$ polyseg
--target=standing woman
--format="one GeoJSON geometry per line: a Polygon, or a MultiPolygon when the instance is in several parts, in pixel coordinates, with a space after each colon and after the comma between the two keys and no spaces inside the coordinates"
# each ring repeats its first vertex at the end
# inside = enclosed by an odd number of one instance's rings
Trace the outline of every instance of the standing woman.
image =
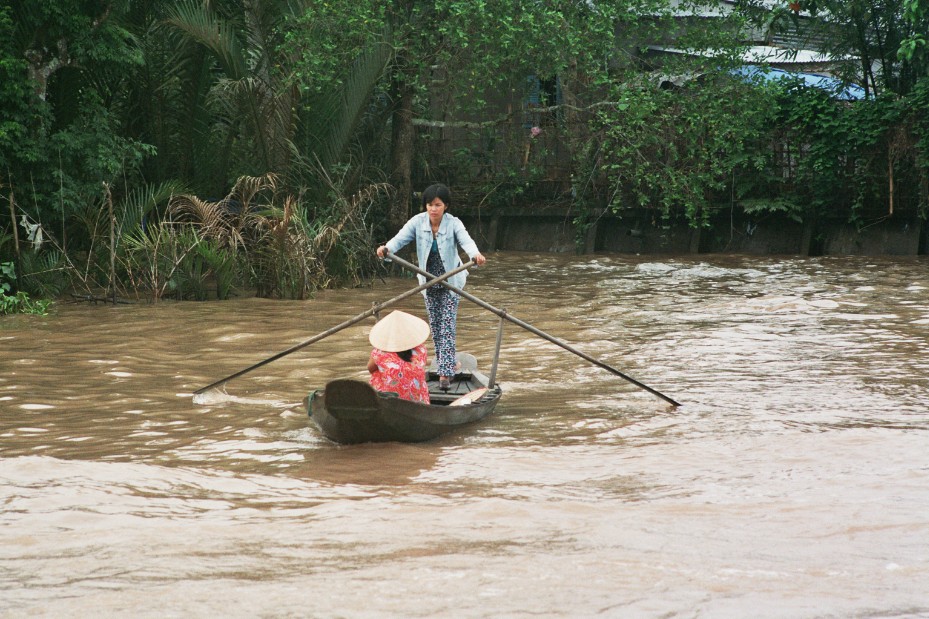
{"type": "MultiPolygon", "coordinates": [[[[413,216],[387,244],[377,248],[378,257],[383,258],[387,252],[395,253],[412,241],[415,241],[419,268],[437,276],[462,265],[458,252],[459,247],[479,266],[485,265],[486,261],[460,220],[447,212],[451,200],[449,188],[442,184],[433,184],[422,193],[422,204],[425,211],[413,216]]],[[[425,290],[424,295],[435,349],[441,389],[448,389],[451,377],[455,375],[457,312],[461,297],[440,284],[436,284],[425,290]]],[[[468,275],[465,271],[448,278],[448,283],[460,289],[464,287],[468,275]]],[[[418,275],[419,283],[425,283],[426,277],[418,275]]]]}

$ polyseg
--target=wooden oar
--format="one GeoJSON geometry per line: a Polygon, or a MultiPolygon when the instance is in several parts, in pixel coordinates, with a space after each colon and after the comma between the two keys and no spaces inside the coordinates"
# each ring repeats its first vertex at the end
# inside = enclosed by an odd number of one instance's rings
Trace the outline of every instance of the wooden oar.
{"type": "Polygon", "coordinates": [[[469,262],[449,272],[437,277],[427,273],[427,277],[432,279],[410,290],[372,308],[325,331],[316,335],[311,338],[233,374],[210,384],[194,392],[195,396],[256,369],[266,364],[281,358],[338,332],[376,314],[386,308],[421,291],[473,266],[475,262],[469,262]]]}
{"type": "MultiPolygon", "coordinates": [[[[476,297],[442,280],[440,284],[476,304],[501,317],[562,348],[655,395],[676,407],[681,405],[673,399],[625,374],[601,361],[586,354],[561,340],[550,335],[514,317],[505,311],[498,309],[476,297]]],[[[433,277],[431,274],[389,252],[387,258],[414,272],[427,277],[433,277]]]]}

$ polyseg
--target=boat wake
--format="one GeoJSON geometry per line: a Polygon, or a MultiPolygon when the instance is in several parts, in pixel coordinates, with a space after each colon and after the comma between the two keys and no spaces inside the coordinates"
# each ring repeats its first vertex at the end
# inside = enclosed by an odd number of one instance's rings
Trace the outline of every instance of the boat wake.
{"type": "Polygon", "coordinates": [[[193,404],[210,406],[230,403],[265,406],[269,406],[275,408],[292,408],[300,405],[299,403],[285,402],[280,400],[264,398],[251,398],[232,395],[220,389],[212,389],[204,392],[193,394],[192,399],[193,404]]]}

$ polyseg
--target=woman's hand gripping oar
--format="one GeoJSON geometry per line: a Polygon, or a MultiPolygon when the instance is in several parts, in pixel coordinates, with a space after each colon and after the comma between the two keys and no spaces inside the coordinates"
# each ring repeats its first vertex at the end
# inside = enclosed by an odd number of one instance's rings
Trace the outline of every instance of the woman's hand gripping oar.
{"type": "MultiPolygon", "coordinates": [[[[478,298],[444,281],[441,285],[495,314],[566,350],[655,395],[676,407],[680,405],[677,401],[623,373],[601,361],[590,356],[562,341],[512,316],[506,312],[494,307],[478,298]]],[[[429,277],[429,273],[402,259],[388,252],[387,258],[395,261],[402,266],[416,273],[429,277]]]]}
{"type": "Polygon", "coordinates": [[[361,321],[435,284],[440,284],[446,279],[473,266],[474,262],[470,261],[455,269],[439,276],[435,276],[426,273],[428,281],[410,290],[372,308],[325,331],[316,335],[309,339],[224,378],[214,382],[194,392],[196,396],[265,365],[321,340],[361,321]]]}

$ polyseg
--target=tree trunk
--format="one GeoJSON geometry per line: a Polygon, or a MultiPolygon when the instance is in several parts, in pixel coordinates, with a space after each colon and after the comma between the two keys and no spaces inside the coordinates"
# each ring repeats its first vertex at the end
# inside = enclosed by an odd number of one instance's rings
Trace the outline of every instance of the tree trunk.
{"type": "Polygon", "coordinates": [[[28,63],[28,70],[29,76],[33,83],[35,95],[40,101],[45,102],[47,97],[48,82],[52,74],[62,68],[72,64],[68,51],[67,42],[63,38],[57,42],[57,55],[48,57],[44,50],[28,49],[23,53],[28,63]]]}
{"type": "Polygon", "coordinates": [[[392,117],[391,156],[391,183],[397,190],[391,205],[388,222],[391,233],[396,232],[410,216],[410,204],[412,192],[411,175],[413,152],[413,91],[402,78],[395,78],[393,88],[396,104],[392,117]]]}

